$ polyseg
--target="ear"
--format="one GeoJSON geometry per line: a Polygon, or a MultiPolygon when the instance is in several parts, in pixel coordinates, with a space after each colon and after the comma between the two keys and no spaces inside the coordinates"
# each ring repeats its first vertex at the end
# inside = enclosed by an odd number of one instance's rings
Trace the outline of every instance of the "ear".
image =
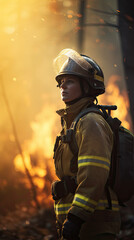
{"type": "Polygon", "coordinates": [[[84,92],[87,94],[88,93],[90,88],[88,83],[84,80],[83,84],[84,88],[84,92]]]}

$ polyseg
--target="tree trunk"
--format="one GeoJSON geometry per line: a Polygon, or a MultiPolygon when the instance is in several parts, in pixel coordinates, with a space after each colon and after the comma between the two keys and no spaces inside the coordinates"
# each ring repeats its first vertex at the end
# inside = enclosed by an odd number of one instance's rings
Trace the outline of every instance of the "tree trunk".
{"type": "Polygon", "coordinates": [[[130,113],[132,117],[133,129],[134,131],[134,1],[132,0],[118,0],[118,5],[120,13],[119,14],[119,27],[121,42],[123,59],[124,63],[124,67],[126,83],[128,94],[130,101],[130,113]]]}

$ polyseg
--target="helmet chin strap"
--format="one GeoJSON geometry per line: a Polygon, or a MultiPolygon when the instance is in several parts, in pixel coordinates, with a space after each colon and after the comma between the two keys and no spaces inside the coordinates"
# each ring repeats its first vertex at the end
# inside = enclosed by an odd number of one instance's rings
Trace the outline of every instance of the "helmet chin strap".
{"type": "Polygon", "coordinates": [[[94,103],[95,100],[97,105],[98,103],[98,101],[96,97],[91,96],[87,95],[89,96],[82,96],[71,101],[65,103],[67,107],[68,106],[72,105],[77,102],[81,99],[83,98],[90,97],[91,97],[94,103]]]}
{"type": "Polygon", "coordinates": [[[82,92],[82,96],[85,96],[85,92],[83,80],[81,79],[79,79],[80,87],[82,92]]]}
{"type": "Polygon", "coordinates": [[[82,97],[94,97],[96,96],[93,96],[91,90],[91,86],[90,86],[82,79],[79,80],[82,93],[82,97]]]}
{"type": "Polygon", "coordinates": [[[65,102],[66,106],[69,106],[77,102],[82,98],[84,97],[82,96],[80,97],[68,102],[65,102]]]}

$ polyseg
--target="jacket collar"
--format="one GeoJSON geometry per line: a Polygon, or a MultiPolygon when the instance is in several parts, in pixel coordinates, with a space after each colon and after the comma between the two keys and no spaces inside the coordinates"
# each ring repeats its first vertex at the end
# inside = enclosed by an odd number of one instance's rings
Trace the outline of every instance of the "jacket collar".
{"type": "Polygon", "coordinates": [[[57,111],[56,110],[57,114],[58,114],[65,120],[67,127],[68,128],[69,128],[72,122],[82,109],[86,108],[87,106],[93,104],[94,100],[94,99],[90,97],[86,97],[79,100],[79,101],[69,106],[65,106],[67,107],[65,109],[61,109],[57,111]]]}

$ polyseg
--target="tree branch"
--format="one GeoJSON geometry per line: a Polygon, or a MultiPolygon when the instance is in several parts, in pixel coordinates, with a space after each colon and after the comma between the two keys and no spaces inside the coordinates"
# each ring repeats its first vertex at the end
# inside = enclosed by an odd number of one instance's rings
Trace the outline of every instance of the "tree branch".
{"type": "Polygon", "coordinates": [[[33,198],[35,202],[37,208],[39,209],[40,207],[39,203],[37,199],[37,196],[36,189],[33,182],[32,177],[27,167],[26,168],[25,160],[21,146],[21,144],[20,144],[16,128],[14,120],[12,114],[9,104],[6,94],[4,85],[2,79],[1,80],[1,85],[3,97],[6,105],[9,116],[11,123],[13,131],[13,132],[15,139],[17,147],[18,147],[19,153],[21,156],[25,171],[30,183],[32,192],[33,194],[33,198]]]}

